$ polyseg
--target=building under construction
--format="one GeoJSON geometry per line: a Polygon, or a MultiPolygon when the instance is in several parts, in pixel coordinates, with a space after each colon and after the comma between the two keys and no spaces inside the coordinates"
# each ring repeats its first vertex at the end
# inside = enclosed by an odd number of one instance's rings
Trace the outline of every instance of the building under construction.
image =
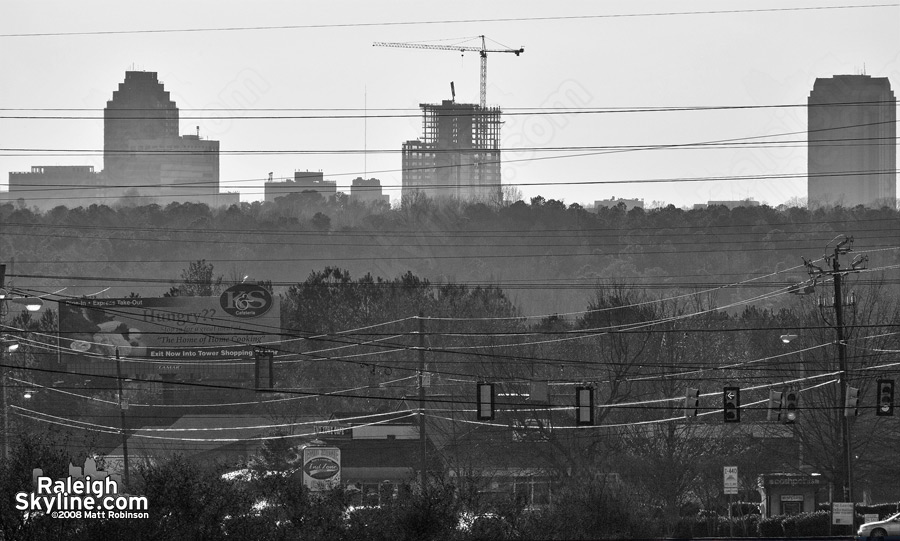
{"type": "Polygon", "coordinates": [[[501,166],[500,143],[501,109],[494,107],[490,108],[472,104],[457,103],[453,100],[445,100],[440,104],[420,104],[423,114],[423,139],[404,142],[402,150],[402,195],[404,202],[421,195],[434,199],[449,198],[471,201],[498,201],[501,194],[501,166]]]}

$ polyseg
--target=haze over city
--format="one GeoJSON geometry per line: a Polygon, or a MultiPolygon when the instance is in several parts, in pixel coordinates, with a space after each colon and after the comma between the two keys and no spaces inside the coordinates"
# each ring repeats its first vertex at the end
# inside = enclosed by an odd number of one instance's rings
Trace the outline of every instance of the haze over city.
{"type": "Polygon", "coordinates": [[[900,208],[897,197],[897,89],[900,84],[900,4],[799,0],[540,2],[293,1],[4,2],[0,19],[0,253],[0,539],[343,539],[833,539],[900,539],[900,392],[900,208]]]}
{"type": "Polygon", "coordinates": [[[455,2],[450,9],[413,3],[317,5],[267,4],[267,9],[249,10],[236,3],[159,3],[136,18],[132,8],[108,2],[21,4],[0,22],[0,36],[9,51],[0,62],[9,79],[0,92],[8,118],[0,139],[0,184],[12,171],[28,171],[31,166],[85,164],[102,170],[103,109],[126,70],[155,71],[181,111],[180,133],[221,141],[221,189],[240,192],[242,201],[260,200],[269,171],[276,179],[292,177],[295,171],[320,171],[345,192],[354,177],[377,177],[394,202],[399,200],[401,143],[422,136],[420,104],[450,99],[453,81],[459,103],[478,103],[479,53],[372,47],[378,41],[481,46],[476,36],[486,35],[489,48],[524,48],[523,55],[489,54],[486,103],[502,108],[503,185],[519,187],[525,200],[536,195],[582,204],[615,197],[686,206],[713,200],[747,199],[775,205],[806,196],[806,101],[816,78],[861,73],[900,80],[900,44],[896,38],[900,9],[891,4],[798,4],[729,2],[564,4],[455,2]],[[633,180],[705,179],[716,181],[637,183],[633,180]],[[698,148],[690,144],[731,142],[698,148]]]}

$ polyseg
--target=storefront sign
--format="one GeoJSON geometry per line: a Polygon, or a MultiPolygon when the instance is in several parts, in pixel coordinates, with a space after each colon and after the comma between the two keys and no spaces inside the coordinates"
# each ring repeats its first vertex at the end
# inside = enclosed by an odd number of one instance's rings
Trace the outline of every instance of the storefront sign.
{"type": "Polygon", "coordinates": [[[335,447],[326,447],[310,446],[303,449],[303,483],[310,491],[320,491],[330,489],[340,484],[341,478],[341,472],[340,449],[335,447]]]}

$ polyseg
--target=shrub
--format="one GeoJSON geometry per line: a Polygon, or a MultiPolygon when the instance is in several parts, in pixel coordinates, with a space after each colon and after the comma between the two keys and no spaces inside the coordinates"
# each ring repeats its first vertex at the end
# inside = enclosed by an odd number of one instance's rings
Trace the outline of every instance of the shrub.
{"type": "Polygon", "coordinates": [[[782,523],[785,517],[780,515],[762,519],[758,524],[759,537],[782,537],[786,534],[782,523]]]}

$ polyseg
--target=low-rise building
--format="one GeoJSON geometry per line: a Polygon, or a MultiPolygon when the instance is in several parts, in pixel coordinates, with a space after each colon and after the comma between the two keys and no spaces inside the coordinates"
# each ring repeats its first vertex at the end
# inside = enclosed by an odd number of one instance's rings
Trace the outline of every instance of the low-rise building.
{"type": "Polygon", "coordinates": [[[298,194],[306,192],[315,192],[327,199],[336,195],[337,191],[335,181],[324,180],[322,172],[299,171],[295,171],[293,179],[274,180],[271,178],[264,184],[264,200],[268,202],[274,202],[276,198],[282,197],[293,194],[298,194]]]}
{"type": "Polygon", "coordinates": [[[390,198],[388,194],[383,194],[380,180],[375,178],[365,179],[358,177],[352,181],[350,192],[350,198],[351,202],[358,202],[363,204],[377,202],[390,203],[390,198]]]}
{"type": "Polygon", "coordinates": [[[624,210],[630,210],[634,208],[644,208],[644,199],[632,199],[611,197],[613,198],[602,200],[598,200],[594,202],[595,209],[606,208],[615,208],[621,205],[624,205],[624,210]]]}

